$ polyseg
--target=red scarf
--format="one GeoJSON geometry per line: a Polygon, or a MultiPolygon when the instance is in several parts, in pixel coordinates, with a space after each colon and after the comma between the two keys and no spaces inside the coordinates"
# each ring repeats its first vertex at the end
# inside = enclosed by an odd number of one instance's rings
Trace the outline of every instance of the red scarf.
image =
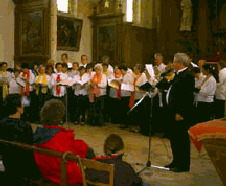
{"type": "MultiPolygon", "coordinates": [[[[129,108],[132,108],[134,105],[134,92],[132,92],[131,93],[129,104],[129,108]]],[[[142,74],[141,73],[137,76],[139,77],[134,77],[133,86],[134,84],[134,90],[135,92],[135,85],[136,81],[140,78],[142,74]]]]}
{"type": "Polygon", "coordinates": [[[90,97],[89,95],[90,99],[90,102],[94,102],[94,95],[96,95],[96,97],[99,97],[100,93],[100,88],[97,86],[99,83],[100,85],[102,77],[101,74],[97,75],[98,74],[95,74],[92,80],[93,80],[93,83],[94,81],[97,85],[96,84],[95,87],[91,87],[90,90],[90,97]]]}
{"type": "MultiPolygon", "coordinates": [[[[27,82],[26,84],[25,91],[26,96],[29,96],[30,93],[29,88],[29,84],[30,74],[30,70],[26,70],[28,71],[22,73],[22,77],[26,78],[27,82]]],[[[23,95],[24,90],[22,86],[21,89],[21,95],[23,95]]]]}
{"type": "Polygon", "coordinates": [[[93,160],[95,160],[95,161],[99,159],[111,159],[117,157],[119,155],[112,155],[109,157],[102,156],[94,158],[93,160]]]}
{"type": "MultiPolygon", "coordinates": [[[[117,98],[120,99],[121,99],[121,83],[117,92],[117,98]]],[[[115,73],[115,78],[121,78],[122,76],[122,74],[120,73],[115,73]]],[[[122,84],[123,79],[119,80],[121,81],[122,84]]]]}
{"type": "MultiPolygon", "coordinates": [[[[60,95],[61,87],[57,85],[56,88],[56,92],[58,96],[60,95]]],[[[61,79],[60,78],[60,74],[58,74],[56,80],[56,81],[58,84],[61,79]]]]}

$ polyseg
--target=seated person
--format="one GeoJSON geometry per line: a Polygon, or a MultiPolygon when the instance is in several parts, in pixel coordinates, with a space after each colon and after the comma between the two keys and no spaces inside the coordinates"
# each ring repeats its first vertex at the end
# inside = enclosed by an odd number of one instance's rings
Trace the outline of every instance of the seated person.
{"type": "MultiPolygon", "coordinates": [[[[34,135],[34,140],[36,147],[47,148],[53,150],[59,151],[63,153],[70,152],[74,155],[78,155],[82,158],[93,159],[95,156],[93,152],[83,140],[74,139],[73,130],[66,130],[62,127],[58,126],[62,121],[65,113],[65,109],[64,105],[62,101],[57,99],[53,99],[46,101],[40,112],[41,121],[46,124],[41,127],[38,127],[34,135]]],[[[55,183],[60,184],[60,159],[52,156],[45,155],[35,152],[35,160],[40,169],[41,172],[44,177],[45,178],[55,183]]],[[[67,161],[67,179],[68,177],[67,184],[82,184],[82,177],[81,172],[76,162],[72,161],[67,161]]]]}
{"type": "MultiPolygon", "coordinates": [[[[14,185],[20,185],[26,179],[32,179],[40,177],[40,173],[38,168],[35,163],[34,158],[33,151],[29,150],[25,150],[16,146],[7,145],[2,143],[0,148],[2,155],[3,162],[5,169],[5,174],[7,178],[7,183],[14,185]]],[[[9,94],[4,101],[3,107],[5,111],[5,118],[0,121],[0,139],[10,141],[14,141],[31,145],[33,145],[33,135],[31,126],[21,121],[20,117],[23,112],[23,106],[21,102],[21,96],[18,94],[9,94]]],[[[3,184],[2,180],[1,181],[3,184]]]]}
{"type": "MultiPolygon", "coordinates": [[[[140,177],[136,174],[131,165],[126,162],[122,160],[123,154],[124,144],[122,138],[118,135],[114,134],[110,134],[105,140],[104,145],[104,152],[106,156],[107,157],[101,156],[100,158],[96,158],[94,159],[103,163],[114,164],[115,166],[115,170],[114,185],[117,186],[125,186],[138,185],[142,185],[142,181],[140,177]]],[[[94,181],[97,180],[104,183],[108,183],[108,175],[106,172],[94,171],[90,169],[86,171],[86,175],[87,179],[94,181]]]]}

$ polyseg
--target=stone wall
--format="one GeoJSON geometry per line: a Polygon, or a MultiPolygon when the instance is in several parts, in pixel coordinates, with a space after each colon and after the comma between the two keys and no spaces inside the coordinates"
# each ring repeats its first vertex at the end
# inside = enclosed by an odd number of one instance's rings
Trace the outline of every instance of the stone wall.
{"type": "Polygon", "coordinates": [[[0,61],[5,61],[7,62],[9,67],[13,67],[14,63],[14,10],[15,6],[12,0],[1,0],[0,3],[0,61]]]}

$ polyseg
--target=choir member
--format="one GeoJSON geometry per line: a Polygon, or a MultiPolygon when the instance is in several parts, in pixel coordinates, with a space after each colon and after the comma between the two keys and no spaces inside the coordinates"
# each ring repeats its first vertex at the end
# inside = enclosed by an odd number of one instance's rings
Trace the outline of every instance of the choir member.
{"type": "Polygon", "coordinates": [[[1,83],[0,90],[0,96],[3,101],[8,94],[8,87],[9,81],[10,81],[12,77],[12,73],[8,71],[7,70],[7,66],[8,66],[6,62],[2,62],[2,68],[0,72],[0,85],[1,83]]]}
{"type": "Polygon", "coordinates": [[[38,74],[38,64],[36,63],[34,63],[32,70],[31,68],[32,73],[36,76],[38,76],[39,72],[38,74]]]}
{"type": "Polygon", "coordinates": [[[68,67],[67,63],[62,63],[62,73],[66,74],[67,76],[68,72],[68,67]]]}
{"type": "Polygon", "coordinates": [[[54,72],[54,66],[50,65],[46,65],[45,70],[46,68],[46,74],[50,76],[51,77],[54,72]]]}
{"type": "Polygon", "coordinates": [[[102,73],[102,65],[100,64],[98,64],[94,66],[95,74],[91,80],[90,81],[90,90],[89,97],[90,103],[89,116],[89,120],[90,124],[95,125],[102,125],[104,120],[103,114],[104,100],[103,101],[105,94],[106,96],[107,79],[105,75],[103,74],[102,73]]]}
{"type": "Polygon", "coordinates": [[[94,78],[92,77],[96,74],[95,73],[93,70],[94,66],[93,63],[89,63],[88,65],[87,63],[86,70],[87,75],[88,73],[89,78],[94,78]]]}
{"type": "Polygon", "coordinates": [[[206,75],[206,77],[202,83],[201,86],[195,88],[200,89],[198,90],[197,103],[198,122],[204,122],[212,119],[213,113],[212,106],[213,108],[214,97],[216,89],[216,86],[217,78],[213,76],[215,76],[213,68],[210,64],[204,64],[202,67],[202,71],[203,75],[206,75]]]}
{"type": "Polygon", "coordinates": [[[113,72],[109,71],[108,69],[109,65],[106,63],[102,63],[103,72],[102,72],[105,76],[106,74],[107,79],[111,79],[113,75],[113,72]]]}
{"type": "Polygon", "coordinates": [[[10,79],[11,81],[12,75],[11,73],[7,71],[7,66],[8,66],[6,62],[2,62],[1,64],[0,79],[0,120],[3,116],[2,115],[2,109],[3,101],[6,97],[8,94],[8,86],[10,79]]]}
{"type": "Polygon", "coordinates": [[[15,69],[13,73],[12,78],[9,82],[9,94],[20,94],[21,90],[21,86],[19,85],[18,80],[20,72],[21,71],[19,71],[15,69]]]}
{"type": "Polygon", "coordinates": [[[109,65],[110,60],[108,56],[103,56],[102,59],[102,63],[104,63],[108,65],[108,69],[109,73],[113,74],[114,69],[113,68],[110,64],[109,65]]]}
{"type": "MultiPolygon", "coordinates": [[[[119,123],[120,115],[120,111],[121,95],[121,91],[120,86],[122,78],[122,75],[120,70],[116,64],[114,71],[114,73],[110,80],[111,81],[118,87],[118,89],[115,87],[109,86],[109,100],[110,104],[104,106],[108,107],[108,109],[110,117],[112,123],[119,123]]],[[[104,66],[103,67],[104,69],[104,66]]]]}
{"type": "Polygon", "coordinates": [[[73,65],[73,67],[71,73],[71,77],[72,77],[79,74],[78,67],[79,69],[79,63],[78,62],[74,62],[73,65]]]}
{"type": "Polygon", "coordinates": [[[81,62],[80,66],[82,66],[86,68],[86,67],[88,63],[87,55],[83,54],[81,57],[81,62]]]}
{"type": "Polygon", "coordinates": [[[61,56],[61,63],[66,63],[67,65],[68,61],[68,54],[67,53],[63,53],[61,56]]]}
{"type": "MultiPolygon", "coordinates": [[[[146,92],[140,90],[139,87],[145,84],[147,81],[146,75],[145,75],[143,66],[140,64],[136,64],[134,67],[134,75],[133,80],[134,92],[131,92],[130,100],[129,105],[130,109],[131,108],[135,105],[133,104],[137,102],[144,96],[145,96],[146,92]]],[[[142,122],[141,127],[139,126],[141,118],[143,118],[143,114],[146,112],[138,112],[136,116],[135,116],[133,121],[132,132],[140,132],[141,128],[143,125],[143,123],[142,122]]]]}
{"type": "MultiPolygon", "coordinates": [[[[130,91],[121,89],[121,85],[120,88],[117,93],[117,95],[120,99],[121,96],[121,102],[119,107],[120,111],[120,113],[121,123],[126,125],[127,127],[128,125],[128,118],[127,113],[129,110],[129,101],[131,93],[130,91]]],[[[121,84],[132,85],[133,83],[133,76],[125,65],[120,65],[119,68],[121,72],[122,76],[121,84]]]]}
{"type": "Polygon", "coordinates": [[[74,90],[73,105],[74,105],[72,117],[72,121],[76,124],[81,123],[79,124],[84,124],[85,122],[85,113],[89,103],[88,97],[89,87],[88,85],[89,77],[87,73],[85,73],[86,69],[82,66],[80,66],[78,70],[79,70],[79,74],[74,76],[73,80],[75,81],[75,84],[73,88],[74,90]],[[80,119],[81,116],[81,121],[80,119]]]}
{"type": "Polygon", "coordinates": [[[33,115],[36,113],[34,112],[36,105],[36,101],[34,89],[35,81],[35,76],[29,68],[29,66],[27,63],[23,63],[21,66],[22,72],[20,73],[18,82],[21,86],[21,94],[23,102],[24,108],[25,106],[24,113],[22,119],[28,121],[33,122],[35,118],[33,115]]]}
{"type": "Polygon", "coordinates": [[[215,118],[223,118],[225,114],[225,109],[226,91],[226,61],[224,60],[222,60],[218,62],[219,68],[219,83],[217,83],[216,94],[215,93],[216,98],[215,103],[215,118]]]}
{"type": "Polygon", "coordinates": [[[57,71],[55,74],[52,74],[51,79],[50,87],[52,91],[52,94],[54,98],[59,99],[65,103],[65,100],[66,90],[65,86],[63,86],[59,85],[60,81],[67,79],[67,75],[64,73],[62,73],[62,64],[60,63],[56,63],[55,67],[57,71]]]}
{"type": "MultiPolygon", "coordinates": [[[[195,78],[195,87],[201,87],[201,86],[203,82],[206,77],[206,76],[203,75],[198,67],[194,67],[192,70],[193,75],[195,78]]],[[[194,104],[196,108],[197,106],[197,98],[198,94],[195,90],[194,95],[195,95],[194,100],[194,104]]]]}
{"type": "Polygon", "coordinates": [[[45,67],[42,65],[40,65],[39,68],[39,74],[36,78],[36,94],[38,97],[39,112],[37,113],[40,113],[40,111],[46,100],[47,101],[50,97],[49,88],[50,80],[50,76],[46,74],[45,73],[45,67]]]}
{"type": "Polygon", "coordinates": [[[20,73],[21,71],[21,66],[17,64],[15,65],[15,69],[19,71],[20,73]]]}
{"type": "Polygon", "coordinates": [[[166,65],[163,63],[163,55],[161,53],[157,53],[156,55],[155,53],[155,63],[156,67],[155,65],[157,72],[157,74],[161,74],[161,73],[165,72],[166,65]]]}

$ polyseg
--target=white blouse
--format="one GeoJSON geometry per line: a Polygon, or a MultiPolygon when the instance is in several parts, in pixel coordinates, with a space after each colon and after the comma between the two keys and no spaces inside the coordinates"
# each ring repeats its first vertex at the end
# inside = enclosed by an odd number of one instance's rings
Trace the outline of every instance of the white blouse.
{"type": "MultiPolygon", "coordinates": [[[[139,76],[135,83],[135,87],[139,87],[143,85],[147,82],[147,79],[145,73],[142,73],[140,77],[139,76]]],[[[146,92],[140,91],[135,90],[134,94],[134,98],[135,100],[140,99],[146,94],[146,92]]],[[[134,82],[134,79],[133,80],[134,82]]]]}
{"type": "Polygon", "coordinates": [[[86,73],[82,75],[82,77],[79,76],[81,75],[78,75],[74,76],[73,80],[74,80],[76,84],[77,82],[77,84],[73,86],[74,91],[74,95],[78,96],[79,95],[88,95],[89,91],[88,81],[90,80],[89,75],[86,73]]]}
{"type": "Polygon", "coordinates": [[[200,102],[212,102],[214,101],[214,97],[216,89],[216,79],[212,76],[210,76],[206,81],[204,80],[205,81],[203,85],[202,85],[197,97],[197,101],[200,102]]]}
{"type": "MultiPolygon", "coordinates": [[[[29,89],[31,91],[33,91],[34,87],[33,86],[36,82],[35,83],[36,78],[34,74],[33,74],[31,70],[30,69],[30,73],[29,84],[30,84],[29,89]]],[[[26,87],[26,84],[24,80],[24,77],[22,77],[23,72],[21,72],[19,76],[18,83],[23,87],[26,87]]],[[[26,89],[24,88],[25,89],[23,89],[25,93],[26,89]]]]}
{"type": "Polygon", "coordinates": [[[98,85],[99,89],[100,87],[100,96],[106,95],[107,91],[106,93],[107,82],[107,78],[106,75],[102,74],[100,75],[102,75],[101,79],[101,83],[99,84],[98,85]]]}
{"type": "Polygon", "coordinates": [[[9,94],[20,94],[21,92],[21,87],[18,83],[17,80],[18,82],[18,78],[12,78],[9,82],[9,94]]]}
{"type": "Polygon", "coordinates": [[[220,70],[219,73],[219,83],[217,83],[216,93],[215,96],[216,94],[216,99],[221,100],[226,100],[226,68],[224,68],[220,70]]]}
{"type": "Polygon", "coordinates": [[[60,86],[60,93],[61,94],[57,95],[56,88],[57,84],[56,80],[58,75],[60,75],[60,79],[61,81],[66,79],[69,77],[64,73],[61,72],[59,73],[52,74],[51,79],[50,83],[51,82],[49,86],[52,91],[53,96],[57,97],[61,97],[65,95],[66,94],[66,90],[65,86],[60,86]]]}

